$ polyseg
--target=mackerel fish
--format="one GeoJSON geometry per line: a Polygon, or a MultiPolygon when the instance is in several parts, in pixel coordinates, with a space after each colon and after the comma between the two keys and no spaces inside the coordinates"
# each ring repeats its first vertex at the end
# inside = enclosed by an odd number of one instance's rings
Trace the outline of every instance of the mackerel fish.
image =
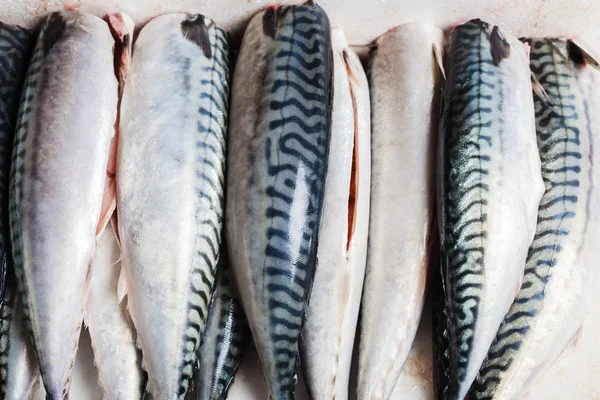
{"type": "Polygon", "coordinates": [[[332,74],[331,33],[328,18],[321,8],[310,2],[299,6],[274,6],[258,14],[250,21],[243,39],[233,83],[228,168],[226,231],[233,274],[260,358],[272,399],[293,399],[301,332],[314,273],[326,175],[331,121],[332,74]]]}
{"type": "Polygon", "coordinates": [[[226,250],[222,248],[220,254],[215,290],[205,330],[202,344],[199,349],[197,379],[197,386],[198,398],[202,400],[225,400],[244,353],[250,343],[250,333],[246,316],[232,286],[229,263],[226,250]]]}
{"type": "Polygon", "coordinates": [[[600,75],[597,64],[572,40],[547,38],[525,40],[531,47],[530,66],[538,82],[538,94],[534,96],[537,138],[545,190],[539,207],[536,232],[528,253],[523,282],[516,298],[498,331],[471,395],[472,399],[519,399],[550,366],[576,337],[591,303],[594,282],[597,278],[600,249],[589,240],[597,231],[589,228],[599,225],[600,219],[593,197],[600,183],[597,163],[598,124],[593,115],[597,109],[592,102],[600,90],[600,75]]]}
{"type": "Polygon", "coordinates": [[[68,399],[72,371],[88,294],[91,262],[97,235],[102,229],[102,221],[106,219],[101,213],[110,142],[114,132],[118,92],[114,69],[114,41],[106,22],[94,16],[77,12],[57,12],[49,15],[42,26],[29,67],[20,106],[12,158],[9,210],[12,251],[16,274],[33,345],[48,399],[68,399]]]}
{"type": "Polygon", "coordinates": [[[127,294],[128,308],[137,332],[137,339],[142,351],[144,368],[148,374],[148,390],[157,400],[185,399],[192,384],[198,349],[206,323],[220,249],[224,199],[225,146],[229,87],[229,50],[227,34],[211,20],[202,16],[178,13],[159,16],[148,23],[141,31],[135,43],[132,62],[125,85],[121,104],[117,164],[117,206],[119,236],[121,244],[123,273],[119,292],[127,294]]]}
{"type": "Polygon", "coordinates": [[[378,39],[370,61],[370,80],[372,101],[373,153],[368,258],[362,304],[361,335],[359,345],[358,378],[358,400],[389,399],[393,391],[418,329],[425,298],[425,290],[435,228],[435,147],[440,89],[442,84],[441,59],[443,32],[430,24],[415,23],[399,26],[389,31],[378,39]]]}
{"type": "Polygon", "coordinates": [[[480,20],[472,20],[455,28],[451,35],[446,68],[446,81],[443,93],[443,110],[438,147],[438,221],[440,225],[441,256],[449,346],[449,387],[446,396],[451,399],[464,399],[482,364],[499,327],[521,284],[527,251],[534,236],[538,207],[543,190],[540,162],[536,142],[531,80],[526,49],[518,40],[480,20]]]}
{"type": "Polygon", "coordinates": [[[336,27],[332,31],[332,47],[334,75],[331,132],[327,178],[325,187],[314,280],[301,341],[301,356],[304,380],[311,399],[346,399],[348,394],[349,377],[365,270],[369,216],[371,151],[370,146],[370,106],[368,82],[361,63],[354,51],[349,48],[343,31],[336,27]]]}

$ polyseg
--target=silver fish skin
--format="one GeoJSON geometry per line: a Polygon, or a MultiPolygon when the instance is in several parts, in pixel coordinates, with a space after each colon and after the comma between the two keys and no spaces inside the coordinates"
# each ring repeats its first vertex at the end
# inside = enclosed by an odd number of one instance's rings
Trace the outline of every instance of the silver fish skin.
{"type": "Polygon", "coordinates": [[[594,283],[598,273],[597,262],[600,251],[597,246],[585,245],[585,238],[596,233],[589,226],[597,226],[600,219],[591,206],[599,183],[595,153],[598,140],[597,125],[592,116],[597,110],[592,101],[600,89],[600,72],[586,63],[580,48],[569,39],[527,39],[531,48],[530,67],[547,97],[534,96],[538,146],[541,159],[545,191],[539,206],[536,234],[530,247],[521,289],[498,331],[471,395],[473,399],[520,399],[569,344],[580,328],[589,307],[594,283]]]}
{"type": "Polygon", "coordinates": [[[7,286],[5,292],[5,296],[0,317],[0,398],[4,400],[17,400],[30,399],[35,392],[40,382],[40,373],[32,346],[28,335],[27,324],[18,292],[13,278],[9,276],[7,280],[7,286]]]}
{"type": "Polygon", "coordinates": [[[327,178],[325,187],[314,280],[302,335],[300,359],[306,385],[311,399],[347,399],[350,369],[366,264],[367,239],[369,218],[371,149],[369,88],[365,73],[358,57],[348,46],[344,33],[341,29],[335,27],[332,31],[332,47],[334,75],[331,133],[327,178]]]}
{"type": "Polygon", "coordinates": [[[357,390],[359,400],[390,398],[409,352],[421,318],[435,216],[435,177],[434,173],[439,97],[443,77],[440,68],[444,32],[428,23],[415,23],[397,27],[378,38],[370,63],[370,80],[372,103],[372,131],[373,155],[371,186],[371,204],[367,269],[362,301],[357,390]]]}
{"type": "Polygon", "coordinates": [[[202,16],[178,13],[159,16],[148,23],[141,31],[134,46],[134,55],[124,90],[121,107],[117,164],[118,224],[128,308],[136,328],[149,381],[148,388],[154,398],[165,400],[185,399],[191,386],[197,351],[205,325],[211,297],[221,238],[224,196],[225,145],[229,88],[229,51],[227,34],[212,21],[202,16]]]}
{"type": "Polygon", "coordinates": [[[90,266],[98,232],[110,140],[114,133],[118,91],[114,72],[113,39],[106,23],[98,17],[76,12],[57,12],[48,16],[41,29],[27,75],[20,107],[13,151],[10,190],[10,220],[13,260],[32,340],[48,399],[68,399],[72,369],[88,293],[90,266]]]}
{"type": "Polygon", "coordinates": [[[438,198],[442,269],[446,301],[447,329],[449,344],[449,378],[448,398],[463,400],[473,382],[501,323],[521,284],[527,251],[535,233],[538,206],[543,192],[543,185],[537,148],[531,83],[528,60],[524,45],[516,39],[480,20],[472,20],[455,28],[451,35],[446,66],[446,81],[443,93],[443,108],[438,151],[438,198]]]}
{"type": "Polygon", "coordinates": [[[141,351],[136,347],[136,332],[126,307],[126,302],[119,301],[117,288],[121,269],[120,256],[120,249],[113,230],[109,228],[105,230],[99,239],[92,266],[92,273],[85,320],[90,335],[94,358],[94,362],[98,371],[100,385],[104,393],[105,399],[114,400],[126,400],[143,399],[147,381],[145,372],[141,369],[142,363],[141,351]]]}
{"type": "Polygon", "coordinates": [[[199,400],[223,400],[227,398],[227,394],[234,378],[244,353],[248,346],[251,339],[247,319],[240,302],[235,294],[226,250],[221,248],[215,289],[211,306],[203,337],[203,342],[199,349],[196,392],[197,390],[199,400]]]}
{"type": "Polygon", "coordinates": [[[326,173],[331,121],[331,103],[332,65],[330,28],[327,16],[319,6],[308,3],[301,6],[271,7],[252,18],[245,32],[235,73],[232,94],[231,121],[228,161],[226,232],[233,273],[250,326],[272,398],[277,400],[293,398],[300,337],[314,271],[326,173]]]}

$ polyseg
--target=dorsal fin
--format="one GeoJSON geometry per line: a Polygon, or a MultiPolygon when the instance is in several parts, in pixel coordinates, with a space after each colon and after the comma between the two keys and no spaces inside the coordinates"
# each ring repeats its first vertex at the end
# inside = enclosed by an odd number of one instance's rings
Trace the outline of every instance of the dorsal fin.
{"type": "Polygon", "coordinates": [[[181,26],[181,30],[184,37],[189,41],[201,48],[204,54],[208,59],[212,58],[212,52],[208,30],[208,27],[205,22],[205,17],[199,14],[195,14],[182,21],[181,26]]]}
{"type": "Polygon", "coordinates": [[[576,43],[572,40],[570,38],[567,42],[567,49],[569,58],[576,64],[582,66],[587,64],[591,66],[596,69],[600,70],[600,65],[589,53],[584,50],[576,43]]]}
{"type": "Polygon", "coordinates": [[[58,12],[54,12],[49,16],[48,21],[44,32],[43,51],[43,55],[45,58],[54,46],[62,37],[64,33],[66,26],[66,22],[63,16],[58,12]]]}
{"type": "Polygon", "coordinates": [[[510,53],[510,45],[503,35],[498,26],[494,26],[490,38],[490,50],[493,62],[496,67],[500,63],[502,59],[509,57],[510,53]]]}
{"type": "Polygon", "coordinates": [[[263,31],[268,37],[274,38],[277,30],[278,18],[278,6],[271,6],[264,12],[263,17],[263,31]]]}

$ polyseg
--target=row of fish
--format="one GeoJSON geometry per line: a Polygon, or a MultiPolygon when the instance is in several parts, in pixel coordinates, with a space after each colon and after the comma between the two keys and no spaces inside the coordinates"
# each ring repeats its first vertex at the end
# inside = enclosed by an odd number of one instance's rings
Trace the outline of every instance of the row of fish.
{"type": "Polygon", "coordinates": [[[377,39],[370,58],[369,81],[341,29],[331,29],[325,11],[311,2],[298,6],[268,7],[249,22],[233,72],[228,35],[213,21],[201,15],[169,14],[152,19],[133,40],[134,23],[123,13],[101,18],[75,12],[52,13],[37,33],[6,25],[0,25],[1,85],[4,97],[0,105],[0,186],[3,270],[0,334],[0,398],[29,399],[41,380],[48,399],[68,399],[73,365],[82,323],[89,328],[100,383],[106,399],[185,399],[194,385],[200,399],[225,399],[251,335],[273,399],[293,399],[298,369],[302,371],[310,399],[348,399],[351,366],[357,342],[357,399],[390,399],[412,346],[423,311],[426,287],[432,298],[436,398],[518,399],[574,339],[582,323],[596,275],[594,239],[600,228],[598,153],[594,148],[600,78],[595,61],[571,39],[517,39],[477,19],[453,28],[448,44],[442,30],[426,24],[402,25],[377,39]]]}

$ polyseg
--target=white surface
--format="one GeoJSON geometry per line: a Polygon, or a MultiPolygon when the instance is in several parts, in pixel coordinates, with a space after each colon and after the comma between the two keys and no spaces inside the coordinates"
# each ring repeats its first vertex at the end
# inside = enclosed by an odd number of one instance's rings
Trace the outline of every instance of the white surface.
{"type": "MultiPolygon", "coordinates": [[[[368,43],[391,27],[408,22],[429,21],[447,30],[451,25],[476,17],[501,25],[515,36],[526,36],[567,35],[577,38],[597,55],[600,49],[600,0],[447,0],[443,1],[431,0],[406,1],[401,0],[323,0],[319,2],[329,14],[333,25],[345,28],[349,43],[357,45],[368,43]]],[[[277,2],[269,0],[0,0],[0,21],[32,26],[44,13],[65,8],[76,8],[99,15],[117,10],[129,13],[137,24],[141,25],[153,16],[163,13],[177,11],[198,12],[206,14],[233,31],[234,35],[239,36],[245,23],[255,12],[277,2]]],[[[531,392],[528,400],[547,399],[573,399],[590,400],[600,398],[597,391],[600,384],[600,347],[595,344],[600,326],[600,318],[591,309],[578,345],[558,360],[556,364],[531,392]]],[[[102,396],[97,384],[97,374],[93,365],[88,333],[83,331],[80,348],[74,370],[72,399],[101,400],[102,396]]],[[[230,399],[267,399],[266,388],[254,353],[248,355],[243,362],[243,371],[230,393],[230,399]]],[[[44,400],[44,393],[38,393],[34,400],[44,400]]],[[[302,1],[284,0],[280,3],[301,3],[302,1]]]]}
{"type": "MultiPolygon", "coordinates": [[[[349,44],[366,44],[390,28],[403,23],[419,21],[431,22],[445,29],[457,23],[476,17],[485,18],[488,22],[501,25],[515,36],[535,35],[539,36],[554,35],[569,35],[585,40],[589,47],[600,41],[600,28],[598,24],[600,13],[600,0],[420,0],[416,1],[396,0],[322,0],[318,2],[328,13],[333,26],[342,27],[346,32],[349,44]]],[[[291,4],[303,3],[304,0],[86,0],[2,0],[0,8],[0,19],[10,22],[31,24],[45,13],[64,8],[76,8],[99,15],[118,10],[129,14],[138,25],[158,14],[177,11],[202,13],[238,33],[254,13],[272,4],[280,3],[291,4]]]]}

